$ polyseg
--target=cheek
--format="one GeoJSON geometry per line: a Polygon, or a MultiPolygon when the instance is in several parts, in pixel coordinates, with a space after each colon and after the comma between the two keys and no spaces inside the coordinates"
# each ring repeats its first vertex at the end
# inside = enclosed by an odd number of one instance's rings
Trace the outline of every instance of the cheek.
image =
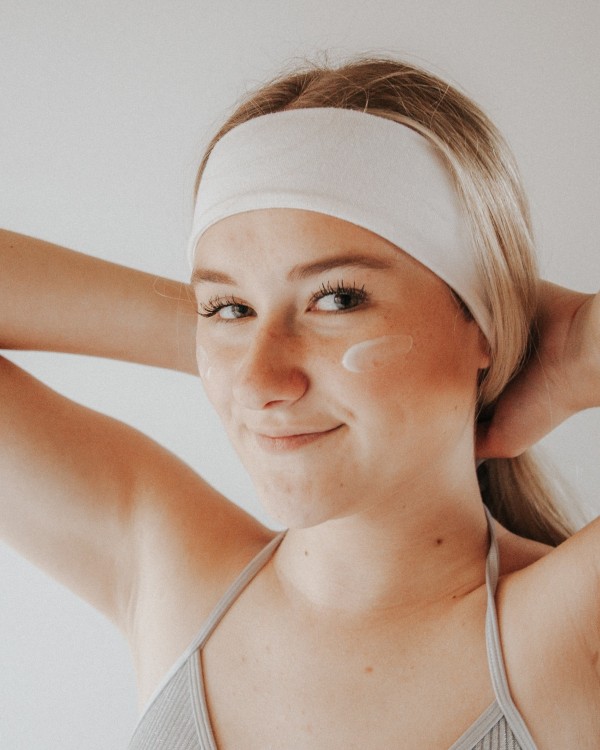
{"type": "Polygon", "coordinates": [[[407,417],[407,409],[414,399],[415,389],[419,384],[420,364],[419,354],[411,334],[401,333],[376,337],[357,342],[346,349],[338,364],[337,371],[339,378],[339,393],[345,404],[358,420],[367,424],[372,421],[380,429],[393,416],[392,421],[407,417]]]}
{"type": "Polygon", "coordinates": [[[206,349],[201,345],[197,343],[196,350],[196,358],[199,374],[202,380],[206,385],[213,373],[213,366],[211,363],[211,359],[206,349]]]}
{"type": "Polygon", "coordinates": [[[341,364],[345,375],[344,382],[357,403],[370,401],[370,406],[378,413],[387,409],[390,414],[400,409],[404,413],[412,412],[416,418],[419,414],[433,418],[434,413],[441,417],[443,412],[467,409],[473,397],[473,390],[476,385],[477,368],[472,364],[467,341],[458,341],[451,331],[445,335],[429,327],[422,329],[415,325],[412,335],[404,333],[383,336],[358,342],[347,349],[342,357],[341,364]]]}
{"type": "MultiPolygon", "coordinates": [[[[375,419],[382,418],[381,410],[397,413],[399,408],[406,415],[408,411],[431,411],[431,402],[443,399],[456,401],[457,381],[461,379],[461,373],[456,371],[456,364],[451,350],[455,348],[445,339],[439,341],[428,340],[418,326],[413,326],[415,336],[405,332],[397,332],[352,341],[345,337],[314,341],[306,349],[278,358],[281,368],[298,367],[304,369],[313,388],[325,398],[328,393],[351,411],[368,405],[375,419]]],[[[207,397],[223,418],[228,419],[234,401],[232,391],[235,380],[244,375],[245,367],[251,367],[245,347],[241,345],[227,345],[204,336],[197,343],[197,363],[207,397]]]]}
{"type": "MultiPolygon", "coordinates": [[[[314,351],[304,353],[314,377],[339,375],[350,387],[355,385],[360,389],[365,387],[378,389],[393,380],[403,366],[413,347],[413,338],[410,334],[401,333],[386,335],[362,340],[349,346],[341,340],[329,340],[313,347],[314,351]],[[363,377],[347,377],[349,373],[363,377]]],[[[225,347],[203,340],[202,345],[197,341],[196,354],[199,373],[208,396],[212,403],[221,403],[230,391],[232,383],[243,368],[244,352],[236,347],[225,347]]]]}
{"type": "Polygon", "coordinates": [[[450,327],[443,332],[436,331],[416,345],[415,357],[418,361],[415,366],[413,382],[415,401],[432,420],[462,420],[469,415],[475,404],[476,397],[478,369],[470,339],[450,327]]]}
{"type": "Polygon", "coordinates": [[[207,397],[220,415],[224,416],[226,407],[229,400],[228,395],[231,391],[232,371],[235,365],[235,354],[225,351],[220,347],[216,347],[205,340],[202,344],[196,343],[196,356],[199,374],[207,397]]]}
{"type": "Polygon", "coordinates": [[[227,364],[227,359],[222,356],[219,356],[218,352],[209,346],[203,345],[197,345],[196,358],[197,356],[198,369],[205,392],[210,402],[220,411],[225,400],[225,396],[228,390],[230,378],[231,363],[227,364]]]}
{"type": "Polygon", "coordinates": [[[341,364],[346,370],[356,373],[364,373],[385,368],[396,363],[401,360],[411,351],[413,344],[413,337],[408,334],[393,334],[363,341],[353,345],[347,349],[342,358],[341,364]]]}

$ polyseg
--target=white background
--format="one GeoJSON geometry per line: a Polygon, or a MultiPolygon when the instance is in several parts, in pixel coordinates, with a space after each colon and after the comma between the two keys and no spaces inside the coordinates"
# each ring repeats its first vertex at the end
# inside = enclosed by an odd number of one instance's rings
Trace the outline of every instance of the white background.
{"type": "MultiPolygon", "coordinates": [[[[355,52],[395,53],[449,78],[479,102],[501,128],[516,153],[531,200],[544,277],[591,293],[600,287],[599,208],[600,6],[596,0],[379,0],[303,0],[299,2],[176,0],[3,0],[0,9],[0,222],[4,226],[157,274],[186,280],[185,242],[191,216],[193,179],[205,144],[242,94],[293,61],[328,49],[332,62],[355,52]]],[[[9,550],[0,547],[0,747],[4,750],[113,750],[125,747],[136,720],[134,681],[125,644],[106,620],[9,550]]],[[[135,425],[184,458],[229,496],[260,515],[254,495],[194,377],[73,356],[21,353],[12,358],[63,393],[135,425]]],[[[543,442],[594,516],[600,510],[599,411],[578,415],[543,442]]]]}

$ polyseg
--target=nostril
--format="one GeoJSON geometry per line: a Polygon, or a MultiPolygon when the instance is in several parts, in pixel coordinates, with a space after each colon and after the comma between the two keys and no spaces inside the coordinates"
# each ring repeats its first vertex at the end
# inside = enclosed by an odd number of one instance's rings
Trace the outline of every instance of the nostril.
{"type": "Polygon", "coordinates": [[[235,400],[246,408],[261,409],[274,402],[283,403],[292,403],[302,397],[308,388],[308,378],[302,370],[279,359],[257,358],[251,363],[247,361],[241,363],[234,378],[232,393],[235,400]]]}

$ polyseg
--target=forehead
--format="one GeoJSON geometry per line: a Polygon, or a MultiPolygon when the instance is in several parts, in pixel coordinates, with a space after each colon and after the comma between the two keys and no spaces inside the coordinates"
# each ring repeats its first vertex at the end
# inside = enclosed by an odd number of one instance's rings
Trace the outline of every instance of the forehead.
{"type": "Polygon", "coordinates": [[[207,229],[197,243],[192,280],[194,286],[204,282],[232,285],[239,283],[248,273],[280,282],[300,282],[337,269],[378,272],[392,283],[401,281],[404,288],[407,283],[422,292],[427,289],[448,292],[448,287],[438,276],[420,262],[386,239],[364,228],[347,221],[321,213],[302,209],[275,208],[248,211],[224,218],[207,229]]]}
{"type": "Polygon", "coordinates": [[[329,215],[302,209],[258,209],[233,215],[219,221],[207,229],[198,241],[191,281],[197,294],[213,285],[245,288],[247,284],[282,291],[297,285],[316,283],[317,278],[351,281],[345,274],[350,273],[356,282],[369,284],[382,300],[402,299],[404,304],[432,307],[443,297],[447,301],[451,299],[450,289],[442,279],[413,257],[386,239],[362,227],[329,215]]]}
{"type": "Polygon", "coordinates": [[[215,223],[204,232],[196,245],[194,265],[196,269],[205,265],[234,266],[259,264],[263,261],[291,267],[296,264],[339,254],[355,254],[380,260],[382,264],[391,267],[401,267],[408,262],[422,266],[388,240],[364,228],[347,221],[321,213],[302,209],[273,208],[248,211],[230,216],[215,223]]]}

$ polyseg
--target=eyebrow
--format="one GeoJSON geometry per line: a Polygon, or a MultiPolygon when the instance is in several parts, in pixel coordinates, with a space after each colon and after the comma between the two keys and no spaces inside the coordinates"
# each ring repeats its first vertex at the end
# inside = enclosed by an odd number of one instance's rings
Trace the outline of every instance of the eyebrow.
{"type": "MultiPolygon", "coordinates": [[[[363,268],[379,270],[389,270],[395,266],[394,260],[353,253],[349,254],[339,255],[304,264],[295,265],[286,276],[289,281],[303,280],[330,270],[341,267],[348,268],[363,268]]],[[[235,285],[236,281],[230,276],[222,272],[208,268],[198,267],[192,272],[191,285],[207,282],[235,285]]]]}

